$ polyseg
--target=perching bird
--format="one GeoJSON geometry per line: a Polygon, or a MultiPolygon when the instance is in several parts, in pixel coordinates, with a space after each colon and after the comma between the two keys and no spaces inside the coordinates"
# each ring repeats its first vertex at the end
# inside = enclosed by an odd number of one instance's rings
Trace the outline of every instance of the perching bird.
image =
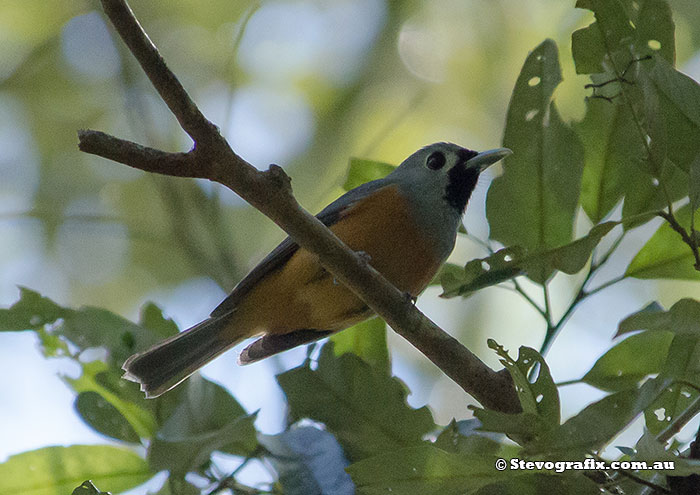
{"type": "MultiPolygon", "coordinates": [[[[244,278],[206,320],[130,358],[123,364],[124,378],[140,383],[147,397],[157,397],[178,384],[207,363],[247,337],[262,336],[240,352],[239,363],[248,364],[300,345],[309,343],[349,327],[372,316],[372,311],[348,289],[337,282],[317,261],[317,257],[287,238],[244,278]]],[[[354,251],[366,253],[369,263],[399,289],[415,297],[428,285],[454,247],[457,230],[469,199],[483,170],[511,153],[508,149],[501,148],[480,153],[449,143],[435,143],[417,151],[385,178],[366,183],[348,192],[322,210],[317,217],[354,251]]]]}

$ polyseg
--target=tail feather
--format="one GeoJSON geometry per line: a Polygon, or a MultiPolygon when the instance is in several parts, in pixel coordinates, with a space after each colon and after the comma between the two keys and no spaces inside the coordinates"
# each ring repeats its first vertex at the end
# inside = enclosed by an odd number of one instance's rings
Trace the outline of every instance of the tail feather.
{"type": "Polygon", "coordinates": [[[145,392],[147,398],[155,398],[176,386],[207,363],[238,343],[242,339],[234,340],[222,337],[224,327],[231,325],[230,318],[210,318],[176,335],[169,338],[147,350],[136,354],[127,359],[122,368],[125,372],[122,378],[142,384],[140,389],[145,392]]]}

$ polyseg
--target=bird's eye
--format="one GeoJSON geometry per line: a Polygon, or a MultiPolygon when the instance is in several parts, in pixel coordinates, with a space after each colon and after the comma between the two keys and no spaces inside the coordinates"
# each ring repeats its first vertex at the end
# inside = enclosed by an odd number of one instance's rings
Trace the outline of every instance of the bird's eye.
{"type": "Polygon", "coordinates": [[[441,151],[436,151],[429,155],[426,161],[426,165],[429,169],[436,170],[441,169],[445,165],[446,161],[445,155],[441,151]]]}

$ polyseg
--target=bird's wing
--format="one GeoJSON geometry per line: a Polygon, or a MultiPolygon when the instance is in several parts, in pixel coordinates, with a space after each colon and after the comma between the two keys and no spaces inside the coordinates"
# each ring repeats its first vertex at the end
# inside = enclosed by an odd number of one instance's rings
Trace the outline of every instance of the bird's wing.
{"type": "MultiPolygon", "coordinates": [[[[230,294],[213,310],[210,317],[219,317],[229,313],[235,309],[243,298],[260,280],[286,263],[298,249],[298,245],[289,237],[283,241],[240,281],[230,294]]],[[[363,184],[349,191],[330,204],[316,216],[324,225],[331,226],[339,220],[352,205],[388,185],[383,178],[363,184]]]]}

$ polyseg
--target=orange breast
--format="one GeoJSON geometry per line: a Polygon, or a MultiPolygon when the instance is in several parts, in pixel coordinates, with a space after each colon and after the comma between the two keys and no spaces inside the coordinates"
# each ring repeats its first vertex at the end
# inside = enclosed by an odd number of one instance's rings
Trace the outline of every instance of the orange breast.
{"type": "MultiPolygon", "coordinates": [[[[250,328],[250,335],[263,332],[284,333],[300,329],[329,330],[334,331],[343,329],[370,316],[366,306],[350,290],[339,284],[319,265],[316,256],[300,248],[283,267],[261,280],[238,307],[237,324],[250,328]]],[[[440,267],[430,241],[419,232],[410,214],[409,205],[394,185],[382,189],[347,209],[336,223],[329,228],[353,250],[365,252],[370,258],[369,263],[401,290],[416,296],[425,288],[440,267]]]]}

